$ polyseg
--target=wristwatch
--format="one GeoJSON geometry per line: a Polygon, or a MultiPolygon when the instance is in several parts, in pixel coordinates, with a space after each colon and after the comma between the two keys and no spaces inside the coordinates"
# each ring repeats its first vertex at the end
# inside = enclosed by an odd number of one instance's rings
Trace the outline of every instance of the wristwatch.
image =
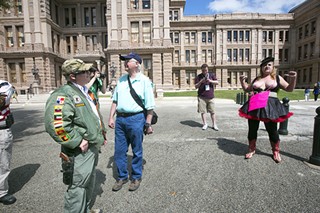
{"type": "Polygon", "coordinates": [[[149,123],[145,123],[145,124],[144,126],[146,130],[148,128],[151,127],[151,124],[149,123]]]}

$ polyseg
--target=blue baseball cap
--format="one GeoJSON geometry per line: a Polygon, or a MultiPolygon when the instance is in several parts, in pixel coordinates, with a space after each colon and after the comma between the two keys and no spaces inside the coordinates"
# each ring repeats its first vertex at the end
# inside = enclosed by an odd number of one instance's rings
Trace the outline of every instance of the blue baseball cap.
{"type": "Polygon", "coordinates": [[[128,55],[124,56],[119,55],[120,59],[121,60],[125,61],[126,60],[134,59],[140,63],[141,65],[142,61],[141,57],[137,54],[133,52],[129,53],[128,55]]]}

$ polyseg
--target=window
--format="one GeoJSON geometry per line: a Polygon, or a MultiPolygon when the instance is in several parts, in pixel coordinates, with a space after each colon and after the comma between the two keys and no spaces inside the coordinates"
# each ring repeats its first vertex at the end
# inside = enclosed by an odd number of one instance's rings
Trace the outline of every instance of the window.
{"type": "Polygon", "coordinates": [[[282,43],[284,36],[284,31],[280,31],[279,34],[279,41],[281,41],[282,43]]]}
{"type": "Polygon", "coordinates": [[[174,43],[180,43],[180,40],[179,42],[180,38],[179,40],[179,34],[180,33],[176,32],[174,34],[174,43]]]}
{"type": "Polygon", "coordinates": [[[289,41],[289,31],[285,31],[285,40],[286,42],[289,41]]]}
{"type": "Polygon", "coordinates": [[[139,1],[137,0],[130,0],[130,4],[132,9],[138,9],[139,7],[139,1]]]}
{"type": "Polygon", "coordinates": [[[303,70],[303,82],[306,82],[306,78],[307,76],[306,71],[308,70],[304,69],[303,70]]]}
{"type": "Polygon", "coordinates": [[[9,27],[5,27],[6,33],[7,47],[13,47],[14,45],[13,34],[13,30],[11,26],[7,26],[9,27]]]}
{"type": "Polygon", "coordinates": [[[262,41],[265,42],[267,41],[267,31],[263,31],[262,34],[262,41]]]}
{"type": "Polygon", "coordinates": [[[242,62],[243,62],[243,49],[239,49],[239,61],[242,62]]]}
{"type": "Polygon", "coordinates": [[[191,86],[189,87],[194,87],[195,83],[194,85],[195,81],[196,73],[195,71],[187,71],[186,74],[186,81],[187,85],[191,86]]]}
{"type": "Polygon", "coordinates": [[[92,35],[92,39],[93,49],[94,51],[98,50],[98,45],[97,36],[96,35],[92,35]]]}
{"type": "Polygon", "coordinates": [[[212,43],[212,32],[208,32],[208,43],[212,43]]]}
{"type": "Polygon", "coordinates": [[[202,58],[201,56],[202,62],[206,63],[207,61],[207,57],[206,50],[202,50],[202,58]]]}
{"type": "Polygon", "coordinates": [[[180,63],[180,55],[179,50],[175,50],[174,61],[177,65],[178,64],[180,63]]]}
{"type": "Polygon", "coordinates": [[[150,0],[142,0],[142,8],[145,9],[150,9],[150,0]]]}
{"type": "Polygon", "coordinates": [[[288,61],[289,53],[289,49],[286,48],[284,51],[284,61],[287,62],[288,61]]]}
{"type": "Polygon", "coordinates": [[[174,20],[177,21],[178,19],[178,15],[179,17],[178,11],[174,11],[174,20]]]}
{"type": "Polygon", "coordinates": [[[208,64],[212,63],[213,50],[208,50],[208,58],[207,63],[210,63],[208,64]]]}
{"type": "Polygon", "coordinates": [[[266,58],[267,56],[267,49],[262,49],[262,58],[266,58]]]}
{"type": "Polygon", "coordinates": [[[70,21],[69,12],[69,8],[65,8],[64,12],[65,10],[65,26],[70,26],[70,21]]]}
{"type": "Polygon", "coordinates": [[[227,41],[231,41],[231,31],[227,31],[227,41]]]}
{"type": "Polygon", "coordinates": [[[69,55],[71,52],[71,45],[70,36],[66,36],[67,52],[69,55]]]}
{"type": "Polygon", "coordinates": [[[86,44],[86,51],[90,51],[91,47],[90,49],[91,44],[91,40],[90,36],[85,36],[86,44]]]}
{"type": "Polygon", "coordinates": [[[97,17],[96,8],[94,7],[90,7],[92,8],[85,7],[84,10],[84,22],[85,26],[96,26],[97,24],[97,17]]]}
{"type": "Polygon", "coordinates": [[[104,39],[104,45],[105,43],[104,47],[107,48],[108,48],[108,36],[109,35],[105,34],[104,39]]]}
{"type": "Polygon", "coordinates": [[[191,50],[191,61],[192,63],[196,63],[197,58],[196,57],[196,51],[195,50],[191,50]]]}
{"type": "Polygon", "coordinates": [[[269,31],[268,34],[268,41],[271,42],[273,41],[273,31],[269,31]]]}
{"type": "Polygon", "coordinates": [[[238,49],[233,49],[233,61],[236,62],[237,62],[238,58],[238,49]]]}
{"type": "Polygon", "coordinates": [[[90,24],[89,9],[90,8],[84,8],[84,20],[85,26],[89,26],[90,24]]]}
{"type": "Polygon", "coordinates": [[[185,44],[189,44],[190,42],[190,34],[191,33],[187,32],[185,34],[185,44]]]}
{"type": "Polygon", "coordinates": [[[92,20],[91,24],[92,26],[96,26],[97,24],[97,18],[96,9],[97,8],[93,7],[91,9],[91,20],[92,20]]]}
{"type": "Polygon", "coordinates": [[[206,43],[206,39],[207,41],[206,36],[206,32],[202,32],[202,43],[206,43]]]}
{"type": "Polygon", "coordinates": [[[310,57],[313,57],[314,56],[314,52],[315,42],[311,42],[310,45],[310,57]]]}
{"type": "Polygon", "coordinates": [[[24,41],[25,43],[24,38],[24,31],[23,26],[18,26],[16,27],[17,29],[17,37],[18,47],[23,47],[24,45],[24,41]]]}
{"type": "Polygon", "coordinates": [[[304,47],[304,58],[307,58],[308,56],[308,44],[305,44],[304,47]]]}
{"type": "Polygon", "coordinates": [[[238,31],[234,31],[233,34],[233,41],[238,41],[238,31]]]}
{"type": "Polygon", "coordinates": [[[190,44],[195,44],[196,40],[196,33],[195,32],[191,32],[191,35],[190,44]]]}
{"type": "Polygon", "coordinates": [[[27,74],[25,68],[25,63],[19,63],[20,75],[20,79],[21,83],[27,83],[27,74]]]}
{"type": "Polygon", "coordinates": [[[131,42],[134,43],[138,43],[139,41],[139,23],[137,22],[132,22],[131,25],[131,42]]]}
{"type": "Polygon", "coordinates": [[[299,39],[302,39],[302,27],[300,27],[298,31],[299,35],[298,36],[299,39]]]}
{"type": "Polygon", "coordinates": [[[250,41],[250,31],[246,30],[248,31],[245,31],[245,41],[250,41]]]}
{"type": "Polygon", "coordinates": [[[309,34],[309,24],[306,24],[305,27],[305,31],[304,35],[306,38],[309,34]]]}
{"type": "Polygon", "coordinates": [[[73,53],[76,53],[78,48],[77,43],[77,36],[72,36],[73,44],[73,53]]]}
{"type": "Polygon", "coordinates": [[[75,26],[77,25],[76,10],[75,8],[71,8],[71,15],[72,25],[75,26]]]}
{"type": "Polygon", "coordinates": [[[245,50],[245,60],[248,61],[249,61],[250,57],[249,59],[249,50],[247,47],[245,50]]]}
{"type": "Polygon", "coordinates": [[[146,43],[150,43],[151,41],[151,23],[149,22],[142,22],[142,29],[143,27],[142,32],[143,42],[146,43]]]}
{"type": "Polygon", "coordinates": [[[300,45],[298,48],[298,60],[301,60],[302,58],[302,48],[300,45]]]}
{"type": "Polygon", "coordinates": [[[173,11],[169,11],[169,20],[173,20],[173,14],[172,16],[173,11]]]}
{"type": "Polygon", "coordinates": [[[279,62],[282,62],[283,54],[283,49],[279,49],[279,62]]]}
{"type": "Polygon", "coordinates": [[[232,49],[227,49],[227,61],[230,62],[231,62],[231,57],[232,59],[231,53],[232,55],[231,50],[232,49]]]}
{"type": "Polygon", "coordinates": [[[312,21],[311,24],[311,34],[315,34],[316,32],[316,21],[312,21]]]}
{"type": "Polygon", "coordinates": [[[243,31],[239,31],[239,41],[243,41],[244,33],[243,31]]]}
{"type": "Polygon", "coordinates": [[[273,54],[272,55],[273,51],[272,49],[268,49],[268,57],[271,57],[273,54]]]}
{"type": "Polygon", "coordinates": [[[186,50],[186,63],[190,63],[190,50],[186,50]]]}
{"type": "Polygon", "coordinates": [[[23,9],[22,4],[22,0],[15,0],[15,15],[23,14],[22,13],[23,9]]]}
{"type": "Polygon", "coordinates": [[[13,83],[17,83],[17,76],[16,67],[15,63],[9,63],[8,65],[10,76],[10,82],[13,83]]]}

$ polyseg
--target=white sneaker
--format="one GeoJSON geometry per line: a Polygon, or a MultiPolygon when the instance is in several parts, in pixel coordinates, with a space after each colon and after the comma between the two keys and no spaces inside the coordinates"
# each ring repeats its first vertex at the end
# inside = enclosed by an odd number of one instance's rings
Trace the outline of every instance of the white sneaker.
{"type": "Polygon", "coordinates": [[[217,125],[215,125],[212,127],[215,131],[219,131],[219,127],[218,129],[217,125]]]}
{"type": "Polygon", "coordinates": [[[207,123],[206,125],[205,123],[202,128],[202,130],[206,130],[208,127],[207,123]]]}

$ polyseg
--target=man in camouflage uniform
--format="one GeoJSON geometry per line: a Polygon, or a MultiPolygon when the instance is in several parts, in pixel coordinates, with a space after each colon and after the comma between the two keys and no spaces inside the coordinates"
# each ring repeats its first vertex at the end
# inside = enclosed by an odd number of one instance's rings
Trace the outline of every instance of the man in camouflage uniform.
{"type": "Polygon", "coordinates": [[[12,194],[8,194],[9,185],[8,187],[8,178],[10,171],[10,165],[12,153],[13,138],[10,126],[13,124],[13,117],[10,111],[10,100],[14,91],[12,85],[6,81],[0,80],[0,202],[5,205],[9,205],[15,203],[16,199],[12,194]]]}
{"type": "Polygon", "coordinates": [[[95,184],[95,168],[98,162],[98,156],[99,150],[102,145],[107,143],[105,128],[96,101],[90,97],[90,92],[85,85],[90,81],[90,69],[93,64],[85,64],[82,60],[76,59],[71,59],[64,62],[62,66],[62,71],[67,81],[66,84],[53,92],[47,101],[45,111],[45,126],[46,130],[53,139],[61,145],[61,151],[66,158],[63,159],[63,165],[69,164],[69,170],[71,165],[71,171],[64,171],[64,183],[69,185],[64,197],[65,202],[64,209],[65,212],[75,213],[100,212],[95,210],[90,210],[90,204],[95,184]]]}

